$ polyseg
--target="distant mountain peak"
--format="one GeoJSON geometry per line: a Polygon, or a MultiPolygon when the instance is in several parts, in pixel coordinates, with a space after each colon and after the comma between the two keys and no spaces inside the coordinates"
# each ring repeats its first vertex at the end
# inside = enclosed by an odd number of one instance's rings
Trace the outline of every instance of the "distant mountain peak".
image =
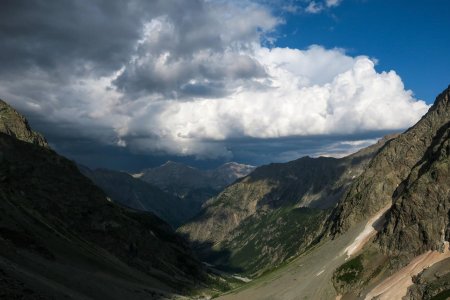
{"type": "Polygon", "coordinates": [[[6,134],[15,138],[19,140],[38,145],[48,148],[49,146],[47,142],[44,137],[40,134],[36,132],[31,129],[27,120],[24,116],[19,113],[7,103],[0,99],[0,133],[6,134]]]}

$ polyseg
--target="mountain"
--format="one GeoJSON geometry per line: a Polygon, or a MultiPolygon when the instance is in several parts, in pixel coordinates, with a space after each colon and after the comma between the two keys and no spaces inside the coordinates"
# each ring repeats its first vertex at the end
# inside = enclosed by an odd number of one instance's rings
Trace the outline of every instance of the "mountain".
{"type": "Polygon", "coordinates": [[[364,173],[355,182],[351,187],[335,211],[333,217],[333,222],[331,230],[334,233],[344,231],[354,224],[361,221],[374,214],[383,207],[392,202],[392,196],[398,187],[408,176],[415,165],[420,162],[432,144],[434,139],[443,126],[447,124],[450,120],[450,112],[446,98],[448,95],[448,89],[438,97],[438,98],[427,114],[415,125],[395,139],[388,143],[370,163],[364,173]]]}
{"type": "Polygon", "coordinates": [[[387,207],[387,213],[378,226],[378,234],[357,256],[337,270],[335,282],[339,292],[350,296],[356,293],[369,295],[368,298],[375,297],[388,298],[401,293],[411,299],[446,299],[450,294],[449,244],[450,236],[450,192],[449,188],[450,176],[450,87],[436,98],[435,102],[428,112],[419,122],[397,138],[389,142],[373,159],[366,170],[351,187],[336,209],[332,216],[331,232],[340,234],[357,222],[387,207]],[[348,274],[357,272],[358,280],[349,280],[348,274]],[[349,264],[357,265],[357,271],[351,271],[349,264]],[[410,276],[416,276],[412,282],[410,276]]]}
{"type": "Polygon", "coordinates": [[[192,293],[193,289],[204,286],[203,282],[210,278],[202,264],[195,258],[185,240],[174,233],[169,225],[151,213],[144,213],[117,205],[109,200],[105,193],[79,172],[75,164],[50,149],[42,136],[32,131],[25,119],[5,103],[1,101],[0,120],[0,182],[0,297],[8,299],[60,299],[64,298],[83,299],[137,299],[162,298],[179,293],[192,293]]]}
{"type": "Polygon", "coordinates": [[[282,263],[288,259],[297,255],[316,238],[332,208],[351,184],[362,172],[373,156],[386,142],[396,136],[386,136],[376,144],[347,157],[339,159],[328,157],[311,158],[305,157],[286,163],[272,164],[260,167],[248,175],[228,187],[217,196],[206,203],[202,212],[190,222],[182,226],[178,231],[188,237],[196,246],[202,258],[216,265],[240,271],[248,275],[255,276],[282,263]]]}
{"type": "Polygon", "coordinates": [[[177,162],[169,161],[164,164],[155,168],[146,169],[137,174],[133,174],[134,177],[158,187],[168,193],[183,199],[190,207],[193,216],[199,212],[204,202],[210,198],[216,195],[228,185],[232,183],[236,180],[247,175],[255,169],[253,166],[231,162],[212,170],[202,170],[177,162]]]}
{"type": "Polygon", "coordinates": [[[133,177],[126,173],[103,169],[90,170],[89,168],[82,166],[78,166],[83,175],[90,179],[99,187],[115,202],[128,207],[138,210],[151,212],[170,224],[174,228],[176,228],[194,216],[198,211],[186,201],[168,193],[153,185],[133,177]]]}

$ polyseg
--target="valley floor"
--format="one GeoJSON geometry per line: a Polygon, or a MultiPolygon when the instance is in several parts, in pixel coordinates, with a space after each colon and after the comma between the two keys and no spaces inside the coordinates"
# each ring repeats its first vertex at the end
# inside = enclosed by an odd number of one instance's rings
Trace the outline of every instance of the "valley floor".
{"type": "Polygon", "coordinates": [[[234,291],[219,298],[225,300],[244,299],[248,300],[257,299],[275,299],[279,300],[296,299],[335,299],[337,295],[331,281],[334,270],[344,262],[347,256],[345,252],[346,247],[351,244],[364,228],[365,224],[362,224],[344,234],[334,240],[324,242],[305,254],[296,259],[287,265],[273,272],[258,279],[236,291],[234,291]]]}
{"type": "MultiPolygon", "coordinates": [[[[335,270],[350,256],[354,256],[376,233],[376,229],[384,220],[384,214],[390,206],[386,206],[366,223],[355,227],[336,239],[323,242],[287,265],[271,273],[261,277],[246,285],[219,298],[223,300],[255,299],[280,300],[303,299],[340,299],[332,284],[332,277],[335,270]]],[[[445,242],[445,252],[429,251],[413,259],[409,264],[381,282],[368,293],[365,299],[379,298],[384,299],[400,299],[407,294],[407,288],[413,284],[412,277],[436,263],[450,257],[449,243],[445,242]]]]}

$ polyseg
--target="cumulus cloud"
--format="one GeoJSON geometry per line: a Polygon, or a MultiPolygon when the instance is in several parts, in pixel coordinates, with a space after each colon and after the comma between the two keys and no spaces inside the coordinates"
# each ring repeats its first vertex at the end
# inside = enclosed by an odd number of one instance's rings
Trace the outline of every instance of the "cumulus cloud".
{"type": "Polygon", "coordinates": [[[327,9],[339,6],[341,4],[342,0],[326,0],[322,2],[323,1],[316,1],[312,0],[314,1],[309,1],[307,6],[305,8],[305,12],[308,13],[312,14],[316,14],[320,13],[326,9],[327,9]]]}
{"type": "Polygon", "coordinates": [[[321,12],[324,8],[323,4],[315,1],[311,1],[305,9],[306,12],[309,13],[315,14],[321,12]]]}
{"type": "MultiPolygon", "coordinates": [[[[39,2],[29,5],[24,1],[8,1],[0,13],[0,45],[5,51],[0,52],[0,61],[6,67],[0,71],[0,95],[31,116],[40,129],[54,137],[55,146],[63,139],[92,139],[99,143],[114,145],[142,153],[184,155],[212,158],[219,157],[231,158],[236,150],[233,146],[247,140],[279,139],[316,136],[351,135],[383,130],[398,130],[413,125],[428,108],[424,102],[414,98],[412,92],[405,90],[401,78],[393,71],[377,73],[374,61],[367,57],[351,57],[343,50],[312,46],[306,49],[280,48],[270,44],[271,34],[283,21],[273,15],[267,6],[251,2],[202,1],[134,1],[124,2],[94,1],[75,3],[69,1],[39,2]],[[58,16],[54,19],[48,18],[49,12],[58,16]],[[28,15],[30,22],[22,22],[28,15]]],[[[323,8],[337,6],[341,1],[329,0],[325,2],[310,2],[323,8]]]]}
{"type": "Polygon", "coordinates": [[[339,4],[343,1],[339,0],[326,0],[326,6],[329,7],[335,7],[339,5],[341,5],[339,4]]]}
{"type": "MultiPolygon", "coordinates": [[[[415,100],[410,91],[405,91],[400,77],[394,71],[377,73],[371,60],[365,57],[350,58],[338,50],[327,50],[316,46],[304,51],[279,48],[271,49],[261,48],[255,52],[255,57],[265,68],[271,79],[262,88],[249,86],[237,89],[234,93],[220,99],[200,99],[186,102],[172,101],[148,105],[141,117],[135,116],[122,133],[124,139],[136,133],[152,132],[153,136],[145,144],[139,143],[138,147],[162,147],[175,153],[189,154],[210,153],[225,155],[226,149],[221,150],[219,141],[248,137],[261,139],[300,136],[351,134],[380,130],[392,130],[405,128],[417,121],[426,111],[428,107],[424,102],[415,100]],[[332,59],[336,62],[335,68],[326,69],[326,64],[311,67],[311,58],[317,56],[332,59]],[[153,143],[154,138],[165,143],[153,143]],[[152,116],[152,111],[159,112],[152,116]],[[318,76],[323,71],[323,77],[318,76]]],[[[134,144],[131,139],[128,144],[134,144]]]]}

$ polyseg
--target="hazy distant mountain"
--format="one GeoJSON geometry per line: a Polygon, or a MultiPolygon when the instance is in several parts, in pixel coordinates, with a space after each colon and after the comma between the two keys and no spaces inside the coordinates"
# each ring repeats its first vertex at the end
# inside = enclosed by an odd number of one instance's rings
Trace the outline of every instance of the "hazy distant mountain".
{"type": "Polygon", "coordinates": [[[108,200],[106,195],[89,180],[80,173],[74,163],[48,149],[44,139],[30,129],[25,119],[4,102],[0,102],[0,150],[0,298],[11,299],[139,299],[160,298],[163,294],[186,293],[190,291],[206,278],[205,268],[191,254],[190,249],[183,239],[176,235],[167,224],[152,214],[139,212],[119,206],[108,200]]]}
{"type": "Polygon", "coordinates": [[[83,166],[79,166],[81,172],[90,179],[98,186],[114,201],[128,207],[143,211],[148,211],[153,213],[167,222],[176,228],[195,215],[199,210],[188,202],[176,196],[163,191],[159,188],[151,184],[135,178],[126,173],[103,169],[90,170],[89,168],[83,166]]]}
{"type": "Polygon", "coordinates": [[[172,191],[182,197],[190,190],[208,188],[215,190],[219,190],[232,183],[237,179],[246,176],[256,168],[250,165],[241,164],[234,162],[226,163],[215,169],[209,170],[202,170],[177,162],[169,161],[159,167],[146,169],[137,174],[133,174],[134,177],[153,184],[167,191],[172,191]]]}
{"type": "Polygon", "coordinates": [[[171,194],[183,199],[193,207],[196,212],[199,212],[202,205],[206,200],[216,195],[228,185],[232,183],[236,180],[247,175],[253,171],[255,167],[250,165],[240,164],[233,162],[227,163],[213,170],[202,170],[180,163],[169,161],[164,164],[155,168],[146,169],[137,174],[133,174],[134,177],[154,185],[171,194]]]}

